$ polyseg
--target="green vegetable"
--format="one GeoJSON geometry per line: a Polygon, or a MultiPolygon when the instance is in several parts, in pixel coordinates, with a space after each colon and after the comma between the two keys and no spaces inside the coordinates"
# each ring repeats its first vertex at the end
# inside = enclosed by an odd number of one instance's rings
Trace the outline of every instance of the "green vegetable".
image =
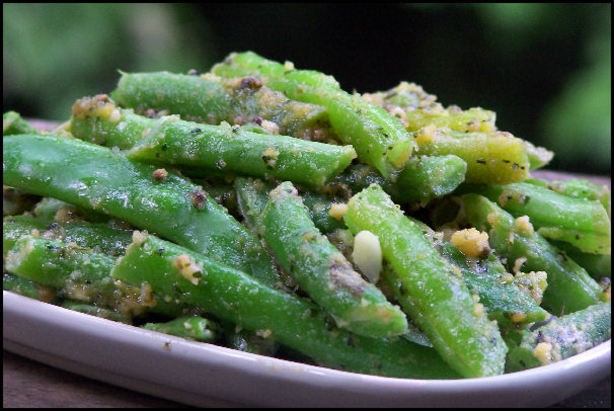
{"type": "Polygon", "coordinates": [[[114,268],[112,277],[137,286],[147,283],[156,292],[193,306],[198,307],[224,321],[230,321],[245,329],[269,336],[275,340],[312,358],[317,364],[350,371],[389,376],[415,378],[458,378],[457,374],[448,367],[434,350],[400,339],[378,339],[359,336],[335,327],[315,305],[288,293],[271,288],[243,273],[213,261],[198,253],[149,235],[132,245],[114,268]]]}
{"type": "Polygon", "coordinates": [[[57,292],[55,288],[41,285],[31,280],[6,272],[3,275],[3,289],[28,297],[41,301],[51,303],[55,303],[57,300],[57,292]]]}
{"type": "Polygon", "coordinates": [[[524,271],[546,271],[548,278],[548,286],[544,293],[542,306],[554,315],[560,315],[577,311],[602,301],[605,297],[598,283],[580,266],[566,255],[560,252],[543,237],[533,229],[532,225],[524,218],[516,219],[496,204],[485,197],[477,194],[464,194],[462,198],[465,214],[469,223],[477,229],[488,233],[490,247],[496,250],[500,256],[505,258],[508,270],[520,269],[524,271]]]}
{"type": "Polygon", "coordinates": [[[605,185],[595,183],[584,178],[571,178],[564,180],[546,180],[538,178],[531,178],[524,181],[527,183],[534,184],[538,186],[545,187],[555,192],[575,198],[601,202],[607,211],[609,217],[611,212],[611,193],[609,188],[605,185]]]}
{"type": "Polygon", "coordinates": [[[41,285],[63,290],[64,294],[71,298],[87,302],[100,301],[115,301],[115,286],[109,276],[111,269],[115,263],[115,259],[79,246],[73,243],[66,243],[59,241],[30,236],[24,236],[17,240],[12,248],[8,251],[5,261],[5,268],[8,272],[33,281],[41,285]]]}
{"type": "Polygon", "coordinates": [[[198,316],[180,316],[169,321],[163,322],[149,322],[142,325],[141,327],[148,330],[155,331],[197,341],[208,342],[212,343],[217,341],[219,337],[220,326],[210,319],[198,316]]]}
{"type": "Polygon", "coordinates": [[[514,276],[509,274],[496,255],[492,253],[482,258],[469,258],[451,244],[446,242],[441,244],[441,252],[448,260],[460,269],[462,276],[470,291],[478,295],[487,312],[490,319],[496,320],[499,325],[500,329],[509,328],[522,324],[527,324],[542,321],[550,317],[549,313],[539,306],[539,302],[534,299],[530,294],[522,290],[514,280],[514,276]]]}
{"type": "Polygon", "coordinates": [[[291,100],[281,93],[272,90],[262,84],[258,79],[251,77],[224,79],[211,74],[195,75],[164,72],[138,73],[122,73],[116,88],[110,95],[120,106],[134,109],[137,113],[145,115],[154,112],[158,115],[178,114],[184,120],[217,125],[223,122],[240,125],[262,125],[264,121],[272,124],[267,125],[280,134],[303,138],[318,133],[330,133],[326,111],[322,106],[291,100]]]}
{"type": "Polygon", "coordinates": [[[529,177],[530,165],[526,149],[523,140],[505,132],[485,133],[474,132],[466,133],[455,131],[445,128],[425,127],[413,133],[414,140],[419,148],[419,152],[424,155],[439,156],[453,154],[464,160],[467,164],[465,183],[503,184],[521,181],[529,177]]]}
{"type": "Polygon", "coordinates": [[[109,308],[85,303],[68,299],[63,301],[58,305],[71,310],[105,319],[132,325],[132,318],[128,315],[109,308]]]}
{"type": "Polygon", "coordinates": [[[506,348],[495,322],[489,320],[483,307],[475,301],[467,287],[448,262],[437,251],[421,230],[421,225],[405,215],[402,211],[378,185],[371,185],[353,197],[348,204],[349,208],[343,219],[354,234],[367,229],[379,238],[384,258],[391,266],[391,275],[387,280],[394,291],[397,299],[412,320],[427,336],[437,350],[450,366],[466,378],[501,374],[504,370],[506,348]]]}
{"type": "Polygon", "coordinates": [[[465,161],[459,157],[454,155],[430,156],[423,155],[409,158],[404,169],[399,173],[394,182],[385,179],[371,167],[361,163],[353,164],[335,178],[331,185],[345,185],[353,192],[357,192],[375,183],[379,185],[397,202],[403,204],[414,204],[425,205],[431,200],[442,197],[453,192],[465,179],[467,165],[465,161]]]}
{"type": "Polygon", "coordinates": [[[522,182],[513,184],[501,185],[485,185],[470,187],[471,191],[484,195],[514,216],[518,217],[526,215],[539,234],[548,239],[566,242],[584,252],[599,254],[611,254],[611,222],[607,212],[600,201],[592,200],[586,200],[565,195],[538,185],[522,182]]]}
{"type": "Polygon", "coordinates": [[[129,149],[126,154],[129,159],[143,162],[187,168],[194,174],[199,171],[204,175],[221,170],[226,173],[272,178],[286,179],[317,188],[346,168],[357,155],[351,146],[341,146],[303,140],[287,136],[256,133],[244,130],[239,126],[231,126],[225,122],[220,125],[210,125],[181,120],[176,116],[166,116],[159,119],[147,119],[128,110],[117,108],[105,95],[79,100],[73,107],[71,130],[76,137],[110,147],[116,146],[123,149],[129,149]]]}
{"type": "Polygon", "coordinates": [[[477,107],[465,110],[457,106],[451,106],[446,108],[438,102],[436,96],[428,93],[420,86],[414,83],[403,81],[389,90],[363,94],[363,98],[372,103],[380,105],[398,118],[409,131],[415,131],[423,127],[431,125],[438,127],[444,127],[463,132],[487,132],[496,131],[495,121],[497,116],[495,112],[477,107]]]}
{"type": "Polygon", "coordinates": [[[27,121],[22,118],[20,114],[14,111],[10,111],[3,113],[3,135],[20,134],[35,133],[36,129],[27,121]]]}
{"type": "Polygon", "coordinates": [[[377,338],[401,335],[407,331],[407,321],[403,312],[388,302],[386,298],[376,286],[368,282],[356,271],[339,250],[332,245],[328,240],[315,226],[295,187],[289,182],[284,182],[270,192],[268,201],[262,213],[263,237],[281,266],[316,303],[333,316],[338,326],[349,330],[357,334],[377,338]]]}
{"type": "Polygon", "coordinates": [[[352,145],[358,154],[359,159],[375,168],[386,178],[393,178],[393,173],[402,169],[412,153],[414,145],[407,132],[399,121],[379,106],[369,103],[356,94],[351,94],[341,89],[335,79],[313,70],[296,70],[291,63],[284,64],[269,60],[253,52],[231,53],[225,60],[212,68],[210,72],[223,77],[232,77],[253,76],[262,80],[263,84],[275,90],[282,92],[292,99],[323,106],[327,109],[331,125],[338,138],[345,144],[352,145]]]}
{"type": "Polygon", "coordinates": [[[54,197],[86,209],[102,212],[191,248],[205,253],[211,257],[271,282],[277,281],[271,258],[254,235],[230,215],[198,186],[180,176],[170,172],[160,181],[155,177],[156,166],[132,162],[113,150],[76,139],[55,136],[18,135],[4,137],[3,151],[4,183],[38,195],[54,197]]]}
{"type": "Polygon", "coordinates": [[[509,372],[519,371],[557,362],[587,350],[611,338],[611,304],[607,302],[602,302],[583,309],[554,319],[541,326],[533,327],[529,330],[522,331],[516,338],[516,343],[512,338],[506,369],[509,372]]]}

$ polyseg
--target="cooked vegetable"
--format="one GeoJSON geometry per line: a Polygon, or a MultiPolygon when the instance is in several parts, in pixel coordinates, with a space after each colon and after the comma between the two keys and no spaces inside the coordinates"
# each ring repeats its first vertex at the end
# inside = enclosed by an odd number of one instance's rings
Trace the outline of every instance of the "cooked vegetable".
{"type": "Polygon", "coordinates": [[[153,165],[134,163],[121,154],[110,149],[75,139],[53,136],[18,135],[4,137],[3,146],[4,183],[43,196],[54,197],[86,209],[102,212],[123,220],[139,228],[148,230],[183,245],[202,252],[272,283],[276,277],[270,257],[255,237],[203,191],[201,187],[174,173],[169,173],[163,181],[158,181],[153,174],[158,168],[153,165]]]}
{"type": "Polygon", "coordinates": [[[434,350],[402,339],[387,339],[362,337],[337,328],[315,305],[288,293],[271,288],[237,270],[215,262],[200,254],[148,234],[134,243],[113,269],[112,277],[136,286],[146,283],[158,293],[199,308],[223,320],[232,322],[246,329],[270,335],[276,340],[310,357],[319,364],[356,372],[390,376],[416,378],[454,378],[458,375],[445,364],[434,350]]]}
{"type": "Polygon", "coordinates": [[[465,213],[469,222],[480,230],[487,232],[490,246],[506,259],[508,269],[514,272],[514,267],[520,268],[524,271],[545,271],[548,276],[548,285],[543,297],[543,306],[554,315],[560,315],[577,311],[602,301],[606,298],[599,284],[580,266],[545,240],[533,227],[528,218],[521,217],[515,218],[486,197],[476,194],[467,194],[462,196],[465,213]]]}
{"type": "Polygon", "coordinates": [[[73,107],[71,130],[76,137],[99,144],[128,150],[126,156],[131,160],[190,169],[193,176],[198,169],[204,176],[221,170],[225,173],[285,179],[317,188],[346,168],[357,155],[351,146],[341,146],[304,140],[287,136],[251,132],[230,124],[210,125],[181,120],[177,115],[165,116],[159,119],[149,119],[135,114],[130,110],[121,109],[105,96],[100,96],[78,100],[73,107]]]}
{"type": "Polygon", "coordinates": [[[544,325],[520,332],[518,336],[514,336],[510,341],[511,348],[508,356],[507,371],[512,372],[557,362],[587,350],[611,338],[611,304],[603,302],[589,306],[584,309],[551,320],[544,325]]]}
{"type": "Polygon", "coordinates": [[[110,95],[121,107],[132,108],[137,114],[158,116],[172,114],[178,115],[185,120],[215,125],[225,122],[235,125],[256,125],[275,134],[288,135],[301,138],[324,139],[329,130],[326,110],[322,106],[291,100],[282,93],[274,91],[263,85],[259,79],[252,77],[245,77],[226,79],[208,73],[202,74],[182,74],[165,72],[133,73],[122,72],[116,88],[110,95]]]}
{"type": "Polygon", "coordinates": [[[205,342],[214,342],[219,338],[220,326],[210,319],[198,316],[180,316],[169,321],[163,322],[149,322],[140,326],[145,329],[182,337],[188,339],[205,342]]]}
{"type": "Polygon", "coordinates": [[[548,239],[569,243],[583,252],[598,254],[611,254],[611,232],[610,221],[607,211],[601,202],[596,200],[587,200],[562,194],[544,187],[523,182],[513,184],[499,185],[494,184],[471,187],[471,191],[482,194],[516,217],[527,215],[538,233],[548,239]]]}
{"type": "Polygon", "coordinates": [[[333,316],[338,326],[349,330],[357,334],[377,338],[401,335],[407,331],[407,321],[404,314],[399,308],[392,305],[378,288],[364,279],[352,266],[343,255],[315,226],[295,187],[289,182],[283,182],[269,193],[269,199],[262,212],[263,237],[281,266],[314,301],[333,316]]]}
{"type": "Polygon", "coordinates": [[[34,133],[38,131],[27,121],[22,118],[20,114],[14,111],[10,111],[3,113],[3,135],[34,133]]]}
{"type": "Polygon", "coordinates": [[[553,363],[587,350],[611,337],[610,189],[584,179],[548,180],[546,171],[532,171],[548,164],[555,153],[495,127],[496,112],[480,108],[445,107],[416,84],[404,82],[384,92],[348,94],[331,75],[245,53],[233,53],[204,73],[122,73],[113,92],[79,99],[73,104],[70,120],[48,132],[38,132],[16,112],[6,112],[3,117],[3,289],[90,315],[154,331],[267,356],[360,373],[400,378],[447,379],[487,377],[553,363]]]}
{"type": "Polygon", "coordinates": [[[367,102],[358,95],[351,94],[343,90],[333,78],[312,70],[296,70],[291,63],[284,64],[267,59],[252,52],[231,53],[222,63],[212,67],[212,73],[225,77],[236,77],[253,76],[262,80],[263,84],[273,89],[284,93],[291,98],[300,101],[320,105],[327,109],[331,125],[339,139],[345,144],[354,146],[361,160],[375,168],[386,178],[391,178],[394,172],[402,169],[412,153],[414,145],[407,132],[399,121],[379,106],[367,102]]]}
{"type": "Polygon", "coordinates": [[[392,267],[391,276],[387,279],[402,307],[423,331],[443,358],[464,377],[475,377],[501,374],[504,370],[506,349],[496,324],[488,319],[483,306],[474,299],[466,285],[456,273],[452,265],[442,257],[423,233],[420,226],[402,212],[379,186],[373,184],[353,197],[348,204],[348,210],[344,218],[353,234],[366,229],[379,237],[384,258],[392,267]]]}

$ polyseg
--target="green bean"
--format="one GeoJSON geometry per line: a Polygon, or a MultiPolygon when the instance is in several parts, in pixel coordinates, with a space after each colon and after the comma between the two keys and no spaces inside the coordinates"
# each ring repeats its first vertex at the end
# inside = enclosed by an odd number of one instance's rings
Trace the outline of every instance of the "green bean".
{"type": "Polygon", "coordinates": [[[128,110],[118,108],[103,94],[90,99],[81,99],[73,106],[72,133],[79,138],[111,147],[130,148],[126,155],[132,160],[190,168],[192,172],[199,170],[204,173],[220,170],[231,173],[261,177],[286,179],[314,187],[320,186],[346,168],[357,155],[352,146],[341,146],[303,140],[287,136],[255,133],[243,130],[238,126],[230,126],[227,122],[220,125],[209,125],[180,120],[177,116],[166,116],[159,119],[146,119],[128,110]]]}
{"type": "Polygon", "coordinates": [[[485,196],[516,217],[527,215],[533,225],[541,235],[548,239],[561,241],[569,243],[583,252],[609,255],[611,251],[611,223],[607,211],[599,201],[592,201],[571,197],[537,185],[523,182],[501,185],[496,184],[475,186],[469,189],[485,196]]]}
{"type": "Polygon", "coordinates": [[[131,108],[141,115],[152,111],[168,114],[178,114],[185,120],[216,125],[225,121],[231,124],[260,124],[268,122],[279,134],[297,137],[307,137],[316,132],[323,133],[331,133],[327,129],[328,121],[326,110],[321,106],[290,100],[281,93],[272,90],[265,86],[257,79],[250,77],[231,79],[224,79],[208,73],[203,75],[194,75],[163,72],[139,73],[122,73],[116,88],[110,95],[122,107],[131,108]]]}
{"type": "Polygon", "coordinates": [[[39,220],[30,215],[17,215],[13,216],[8,216],[3,218],[3,256],[5,257],[8,252],[21,237],[29,235],[40,235],[40,233],[46,229],[47,223],[39,220]]]}
{"type": "Polygon", "coordinates": [[[44,286],[33,281],[10,273],[3,273],[3,289],[31,298],[49,303],[53,303],[56,301],[57,293],[56,289],[54,287],[44,286]]]}
{"type": "Polygon", "coordinates": [[[259,179],[255,179],[247,177],[239,177],[234,180],[233,185],[237,194],[237,201],[240,212],[243,217],[245,223],[252,231],[258,235],[262,235],[264,232],[261,215],[268,200],[268,193],[271,188],[269,184],[259,179]]]}
{"type": "Polygon", "coordinates": [[[568,243],[553,240],[549,240],[550,243],[563,252],[587,271],[591,277],[598,281],[605,277],[611,278],[611,265],[612,259],[611,255],[587,253],[581,251],[568,243]]]}
{"type": "MultiPolygon", "coordinates": [[[[444,108],[435,95],[426,93],[422,87],[413,83],[402,82],[398,85],[387,91],[363,94],[363,98],[372,103],[380,105],[400,120],[407,130],[414,132],[426,127],[446,128],[456,132],[467,133],[475,132],[492,134],[499,131],[495,124],[496,116],[495,112],[477,107],[464,110],[455,105],[444,108]]],[[[553,159],[553,152],[543,147],[536,146],[527,140],[521,140],[529,161],[529,166],[531,170],[543,167],[553,159]]]]}
{"type": "Polygon", "coordinates": [[[554,156],[554,152],[549,150],[544,147],[534,145],[534,144],[527,140],[523,139],[522,140],[529,162],[529,169],[534,170],[539,169],[544,167],[550,163],[554,156]]]}
{"type": "Polygon", "coordinates": [[[495,322],[489,320],[481,304],[477,304],[467,287],[448,262],[441,256],[421,230],[422,223],[417,223],[405,215],[402,211],[378,185],[372,185],[351,198],[344,218],[351,231],[355,234],[363,230],[369,230],[379,238],[384,259],[390,264],[393,277],[389,281],[393,287],[397,299],[409,316],[426,335],[443,358],[458,372],[467,377],[473,377],[502,374],[503,370],[506,348],[495,322]]]}
{"type": "Polygon", "coordinates": [[[88,301],[110,299],[114,299],[113,294],[115,287],[108,274],[115,263],[114,258],[71,244],[59,241],[30,236],[24,236],[19,238],[8,252],[5,261],[5,267],[8,272],[36,282],[42,285],[64,290],[74,298],[78,296],[80,300],[88,301]]]}
{"type": "Polygon", "coordinates": [[[546,180],[538,178],[529,178],[525,182],[547,188],[561,194],[575,198],[583,199],[591,201],[599,201],[607,211],[609,216],[611,212],[611,192],[607,185],[595,183],[584,178],[572,178],[564,180],[546,180]]]}
{"type": "Polygon", "coordinates": [[[465,183],[503,184],[521,181],[529,177],[530,166],[524,141],[506,132],[484,133],[473,132],[467,133],[455,131],[445,128],[437,128],[429,126],[414,132],[413,136],[421,154],[425,155],[438,156],[452,154],[462,158],[467,164],[465,183]]]}
{"type": "Polygon", "coordinates": [[[85,302],[67,299],[62,301],[59,305],[64,308],[70,309],[70,310],[110,320],[127,324],[132,324],[132,318],[128,315],[109,308],[91,304],[83,303],[85,302]]]}
{"type": "Polygon", "coordinates": [[[399,377],[422,378],[458,378],[457,374],[445,364],[434,350],[400,339],[378,339],[362,337],[335,327],[315,305],[288,293],[271,288],[243,273],[213,261],[200,254],[161,239],[150,234],[131,246],[113,269],[112,277],[139,287],[146,282],[155,292],[200,308],[223,321],[230,321],[244,329],[251,330],[270,337],[282,344],[311,357],[319,365],[356,372],[399,377]]]}
{"type": "Polygon", "coordinates": [[[450,106],[446,108],[438,102],[436,96],[425,92],[422,86],[404,81],[389,90],[363,94],[363,98],[368,101],[382,106],[401,121],[408,131],[415,131],[423,127],[431,125],[438,127],[447,127],[453,130],[465,132],[489,132],[496,131],[495,121],[497,116],[495,112],[477,107],[465,110],[461,110],[458,106],[450,106]]]}
{"type": "Polygon", "coordinates": [[[339,250],[332,245],[328,240],[315,226],[295,187],[289,182],[283,182],[269,193],[269,199],[262,213],[265,240],[279,264],[298,283],[299,287],[319,305],[333,316],[338,326],[357,334],[376,338],[400,335],[407,331],[407,321],[404,313],[397,307],[390,304],[378,288],[361,277],[339,250]]]}
{"type": "MultiPolygon", "coordinates": [[[[262,226],[262,212],[268,200],[268,194],[275,186],[269,182],[267,182],[257,179],[237,177],[234,184],[237,194],[240,212],[243,217],[244,223],[260,236],[264,235],[265,230],[262,226]]],[[[304,204],[308,209],[312,220],[317,229],[324,234],[329,234],[338,229],[346,227],[341,217],[331,215],[331,210],[335,205],[335,201],[330,199],[328,195],[308,190],[299,189],[299,193],[302,199],[304,204]]],[[[338,203],[342,206],[343,199],[338,203]]]]}
{"type": "Polygon", "coordinates": [[[445,242],[440,245],[442,253],[447,259],[461,270],[462,276],[470,291],[478,295],[487,312],[490,319],[496,320],[499,325],[500,329],[508,329],[514,326],[542,321],[551,316],[548,312],[539,306],[539,302],[534,299],[514,282],[514,278],[505,268],[494,253],[482,258],[469,258],[450,243],[445,242]]]}
{"type": "Polygon", "coordinates": [[[579,311],[556,318],[543,325],[521,332],[519,341],[511,344],[506,367],[507,372],[512,372],[554,363],[585,351],[611,338],[611,304],[607,302],[601,302],[587,307],[579,311]]]}
{"type": "Polygon", "coordinates": [[[219,340],[220,326],[210,319],[198,316],[180,316],[165,322],[148,322],[140,326],[141,328],[162,333],[197,341],[213,343],[219,340]]]}
{"type": "Polygon", "coordinates": [[[131,162],[118,152],[76,139],[55,136],[19,135],[4,137],[3,151],[4,183],[44,196],[54,197],[86,209],[102,212],[196,250],[200,251],[271,283],[278,280],[271,258],[254,235],[230,215],[198,186],[171,172],[162,179],[156,178],[156,166],[131,162]]]}
{"type": "Polygon", "coordinates": [[[574,312],[606,299],[598,283],[579,265],[563,253],[559,251],[535,230],[526,218],[515,218],[486,197],[476,194],[466,194],[462,196],[463,206],[468,222],[479,230],[487,232],[490,247],[495,249],[501,257],[506,259],[506,267],[512,271],[521,269],[525,271],[546,271],[548,278],[548,286],[543,295],[542,307],[555,315],[574,312]]]}
{"type": "Polygon", "coordinates": [[[3,135],[20,134],[36,133],[36,129],[29,122],[22,118],[18,112],[12,111],[7,112],[3,113],[3,135]]]}
{"type": "Polygon", "coordinates": [[[360,163],[351,165],[342,173],[333,179],[332,184],[342,184],[350,188],[352,192],[357,192],[375,183],[381,186],[397,202],[403,204],[414,204],[425,205],[435,198],[440,198],[451,193],[464,181],[467,168],[467,163],[456,155],[443,155],[441,156],[416,156],[409,159],[405,167],[398,175],[394,182],[385,179],[371,167],[360,163]]]}
{"type": "Polygon", "coordinates": [[[367,102],[358,95],[353,95],[341,89],[335,80],[316,71],[310,70],[296,70],[289,64],[282,64],[262,57],[252,52],[232,53],[221,63],[214,66],[211,71],[215,74],[226,77],[253,76],[261,79],[264,84],[273,89],[284,93],[290,98],[323,106],[327,109],[331,125],[339,139],[345,144],[352,145],[358,154],[359,159],[375,168],[386,178],[391,178],[393,173],[402,169],[412,153],[414,145],[407,132],[399,121],[379,106],[367,102]]]}

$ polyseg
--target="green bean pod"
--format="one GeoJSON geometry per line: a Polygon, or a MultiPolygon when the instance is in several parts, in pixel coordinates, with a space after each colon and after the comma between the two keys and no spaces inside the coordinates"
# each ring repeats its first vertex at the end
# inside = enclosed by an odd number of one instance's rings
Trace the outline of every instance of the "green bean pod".
{"type": "Polygon", "coordinates": [[[64,308],[70,309],[70,310],[93,316],[109,320],[132,325],[133,321],[132,318],[128,315],[110,308],[92,304],[81,302],[83,301],[67,299],[60,302],[59,305],[64,308]]]}
{"type": "Polygon", "coordinates": [[[195,250],[199,251],[269,282],[275,282],[277,277],[271,258],[255,236],[228,213],[198,186],[179,176],[169,172],[160,178],[155,166],[131,162],[120,153],[107,148],[72,138],[32,135],[4,136],[3,153],[4,183],[44,196],[54,197],[86,209],[102,212],[195,250]]]}
{"type": "Polygon", "coordinates": [[[397,203],[426,205],[431,200],[442,197],[453,192],[465,179],[467,165],[465,161],[459,157],[454,155],[430,156],[423,155],[410,158],[403,170],[399,172],[394,182],[387,180],[371,167],[365,164],[352,164],[343,172],[333,179],[332,184],[342,184],[350,188],[352,192],[357,192],[375,183],[381,186],[397,203]]]}
{"type": "Polygon", "coordinates": [[[8,272],[33,281],[42,285],[64,290],[63,292],[71,297],[90,302],[91,301],[114,300],[114,294],[115,286],[109,276],[111,269],[115,263],[115,258],[98,253],[92,252],[73,243],[68,243],[31,236],[23,236],[16,241],[13,247],[8,251],[5,261],[5,267],[8,272]]]}
{"type": "Polygon", "coordinates": [[[455,105],[446,108],[437,101],[437,96],[428,93],[420,86],[414,83],[403,81],[389,90],[363,94],[363,98],[375,104],[380,105],[400,120],[408,131],[415,131],[423,127],[431,125],[438,127],[444,127],[463,132],[489,132],[496,131],[496,112],[476,107],[464,110],[455,105]]]}
{"type": "Polygon", "coordinates": [[[548,241],[563,252],[587,271],[591,277],[598,281],[599,281],[605,277],[611,278],[611,265],[612,259],[611,255],[587,253],[581,251],[568,243],[550,240],[548,241]]]}
{"type": "Polygon", "coordinates": [[[148,163],[165,164],[190,169],[192,174],[199,170],[203,173],[220,171],[249,176],[284,179],[317,188],[346,168],[357,155],[352,146],[342,146],[309,141],[287,136],[256,133],[244,130],[238,126],[231,126],[227,123],[212,125],[180,120],[177,116],[165,116],[159,119],[148,119],[116,106],[105,95],[78,100],[73,107],[73,117],[71,121],[71,132],[78,138],[111,147],[116,146],[123,149],[129,149],[126,154],[129,159],[148,163]]]}
{"type": "Polygon", "coordinates": [[[610,189],[607,185],[595,183],[584,178],[572,178],[564,180],[547,180],[539,178],[531,178],[524,181],[527,183],[534,184],[538,186],[545,187],[555,192],[575,198],[583,199],[591,201],[599,201],[607,211],[609,217],[611,212],[611,193],[610,189]]]}
{"type": "Polygon", "coordinates": [[[213,343],[217,341],[220,337],[220,326],[215,322],[210,319],[199,316],[180,316],[165,322],[148,322],[140,326],[141,328],[162,333],[197,341],[213,343]]]}
{"type": "Polygon", "coordinates": [[[565,195],[535,184],[520,182],[515,184],[497,185],[483,185],[472,187],[471,191],[482,194],[516,217],[524,215],[529,216],[531,222],[540,234],[548,239],[566,242],[584,252],[599,254],[611,254],[611,222],[607,212],[602,203],[596,200],[586,200],[565,195]]]}
{"type": "Polygon", "coordinates": [[[414,140],[418,146],[419,154],[437,156],[452,154],[462,158],[467,164],[465,183],[503,184],[521,181],[530,176],[530,163],[523,140],[505,132],[483,133],[474,132],[466,133],[455,131],[445,128],[437,128],[429,126],[421,129],[413,133],[414,140]]]}
{"type": "Polygon", "coordinates": [[[601,302],[587,307],[583,309],[554,319],[546,324],[521,332],[519,341],[511,344],[506,367],[507,372],[513,372],[554,363],[583,352],[611,338],[611,304],[607,302],[601,302]]]}
{"type": "Polygon", "coordinates": [[[291,100],[279,92],[274,91],[265,86],[257,79],[249,77],[228,79],[221,78],[211,74],[195,75],[165,72],[133,73],[122,72],[116,88],[112,91],[111,96],[120,106],[133,109],[140,114],[146,114],[151,111],[168,114],[177,114],[183,119],[196,122],[216,125],[225,121],[231,124],[262,124],[263,119],[274,124],[279,134],[303,138],[310,136],[315,132],[327,133],[328,119],[325,109],[320,106],[291,100]]]}
{"type": "Polygon", "coordinates": [[[34,126],[32,126],[29,122],[22,118],[18,112],[12,111],[7,112],[3,113],[3,135],[20,134],[36,133],[37,132],[34,126]]]}
{"type": "Polygon", "coordinates": [[[390,265],[393,277],[389,279],[397,299],[412,320],[427,336],[444,360],[459,373],[466,377],[475,377],[501,374],[504,370],[506,347],[499,332],[496,322],[489,320],[481,304],[477,304],[466,285],[450,263],[441,256],[421,230],[422,223],[416,223],[403,212],[378,185],[372,185],[352,197],[348,204],[348,210],[343,218],[353,234],[366,229],[378,236],[384,258],[390,265]]]}
{"type": "Polygon", "coordinates": [[[343,255],[315,226],[295,187],[289,182],[283,182],[269,193],[269,199],[262,213],[265,240],[276,260],[287,273],[295,279],[301,289],[326,311],[331,314],[340,328],[345,328],[354,333],[375,338],[388,337],[404,334],[407,330],[407,320],[404,313],[397,307],[392,305],[377,287],[364,279],[343,255]]]}
{"type": "Polygon", "coordinates": [[[555,315],[560,315],[577,311],[604,300],[605,296],[599,284],[580,266],[566,255],[558,250],[543,237],[534,230],[530,222],[522,218],[515,218],[486,197],[476,194],[466,194],[461,197],[468,222],[479,230],[488,232],[490,247],[495,249],[501,257],[507,260],[506,266],[509,270],[520,269],[524,271],[545,271],[547,275],[548,286],[543,295],[542,307],[555,315]]]}
{"type": "Polygon", "coordinates": [[[40,235],[40,233],[46,229],[47,223],[39,220],[29,215],[17,215],[13,216],[8,216],[3,218],[3,256],[5,257],[8,252],[21,237],[31,235],[40,235]]]}
{"type": "Polygon", "coordinates": [[[33,281],[10,273],[5,272],[3,275],[3,290],[9,291],[31,298],[49,303],[54,303],[57,298],[57,291],[54,287],[44,286],[33,281]]]}
{"type": "Polygon", "coordinates": [[[284,64],[266,59],[252,52],[232,53],[221,63],[214,66],[211,70],[214,74],[226,77],[249,76],[260,78],[264,84],[273,89],[282,92],[292,99],[323,106],[327,109],[333,131],[344,144],[352,145],[362,161],[374,167],[386,178],[393,177],[394,172],[402,169],[412,153],[414,145],[408,133],[397,119],[381,107],[368,102],[357,95],[348,93],[340,88],[335,80],[314,70],[297,70],[289,63],[284,64]]]}
{"type": "Polygon", "coordinates": [[[241,272],[207,258],[203,255],[149,235],[130,246],[126,255],[119,260],[112,273],[112,277],[137,286],[147,283],[154,291],[202,309],[223,321],[233,322],[240,327],[267,336],[312,358],[317,364],[349,371],[388,376],[415,378],[459,378],[457,374],[446,365],[434,350],[398,338],[390,339],[379,339],[362,337],[335,327],[315,305],[283,291],[273,289],[241,272]]]}
{"type": "Polygon", "coordinates": [[[446,242],[441,244],[441,252],[447,259],[461,270],[462,276],[470,291],[478,295],[490,318],[497,321],[501,329],[542,321],[551,316],[547,311],[540,307],[538,302],[527,293],[520,289],[494,253],[490,253],[487,257],[478,259],[468,258],[450,243],[446,242]]]}

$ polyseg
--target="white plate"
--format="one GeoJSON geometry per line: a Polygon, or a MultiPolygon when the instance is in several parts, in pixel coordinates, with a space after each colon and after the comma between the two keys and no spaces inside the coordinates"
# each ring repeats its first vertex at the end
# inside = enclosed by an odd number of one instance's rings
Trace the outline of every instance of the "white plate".
{"type": "Polygon", "coordinates": [[[3,296],[3,337],[4,349],[56,367],[136,391],[195,406],[206,406],[214,399],[252,406],[290,407],[542,407],[557,403],[597,383],[611,373],[611,340],[585,352],[554,364],[534,369],[495,377],[455,380],[424,380],[389,378],[356,374],[266,357],[204,343],[198,343],[79,313],[4,291],[3,296]]]}

